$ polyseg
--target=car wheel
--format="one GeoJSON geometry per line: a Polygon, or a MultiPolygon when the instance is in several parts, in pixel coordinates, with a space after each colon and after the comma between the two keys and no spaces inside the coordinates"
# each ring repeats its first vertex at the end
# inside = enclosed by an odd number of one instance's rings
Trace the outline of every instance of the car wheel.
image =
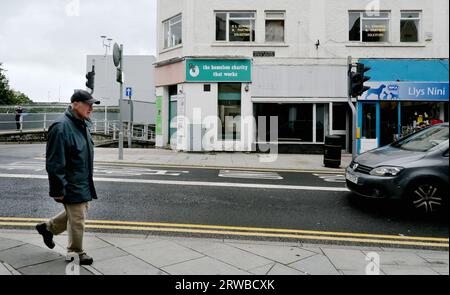
{"type": "Polygon", "coordinates": [[[444,206],[444,202],[446,201],[446,197],[442,186],[437,183],[433,181],[422,181],[418,183],[413,185],[409,191],[409,201],[412,208],[417,212],[424,214],[433,214],[439,212],[444,206]]]}

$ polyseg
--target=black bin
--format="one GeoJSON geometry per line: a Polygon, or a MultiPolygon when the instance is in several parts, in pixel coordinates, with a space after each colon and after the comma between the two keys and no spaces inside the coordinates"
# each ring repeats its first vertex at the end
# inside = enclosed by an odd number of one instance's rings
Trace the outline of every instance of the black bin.
{"type": "Polygon", "coordinates": [[[334,168],[339,168],[341,164],[342,145],[341,144],[342,140],[340,136],[339,136],[333,135],[335,136],[326,136],[325,138],[324,153],[324,165],[325,167],[334,168]]]}

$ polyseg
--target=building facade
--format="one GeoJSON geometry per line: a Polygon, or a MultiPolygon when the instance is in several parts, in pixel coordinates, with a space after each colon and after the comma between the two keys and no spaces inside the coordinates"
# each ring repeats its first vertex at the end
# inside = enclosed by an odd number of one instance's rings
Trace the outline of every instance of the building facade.
{"type": "MultiPolygon", "coordinates": [[[[448,104],[448,1],[442,0],[423,1],[419,0],[368,1],[352,0],[339,1],[327,0],[229,0],[164,0],[158,1],[157,24],[157,56],[155,74],[157,118],[156,122],[157,146],[186,151],[247,151],[264,150],[268,143],[277,143],[279,152],[322,152],[325,135],[341,135],[344,150],[351,151],[352,118],[347,96],[348,56],[372,66],[371,73],[379,73],[388,61],[402,60],[411,62],[428,60],[429,67],[447,66],[447,76],[441,74],[438,80],[425,76],[421,82],[440,83],[447,91],[440,100],[431,102],[438,104],[439,114],[434,114],[445,121],[445,96],[448,104]]],[[[361,99],[352,101],[358,108],[358,149],[376,145],[365,136],[367,127],[362,121],[367,104],[361,99]]],[[[384,143],[382,131],[381,109],[385,108],[378,101],[380,112],[375,120],[375,141],[378,146],[384,143]]],[[[401,74],[380,79],[387,81],[400,76],[405,67],[394,70],[401,74]]],[[[411,73],[404,82],[420,82],[412,79],[415,73],[411,73]]],[[[398,121],[393,123],[401,130],[403,126],[398,121]]],[[[402,109],[397,105],[397,115],[402,109]]]]}

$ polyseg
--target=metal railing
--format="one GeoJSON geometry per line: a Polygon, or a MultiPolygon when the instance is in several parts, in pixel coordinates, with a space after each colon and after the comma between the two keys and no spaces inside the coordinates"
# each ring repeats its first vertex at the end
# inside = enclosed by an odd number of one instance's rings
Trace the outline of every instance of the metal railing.
{"type": "MultiPolygon", "coordinates": [[[[41,131],[45,132],[55,120],[48,120],[46,114],[44,114],[44,120],[30,121],[6,121],[0,122],[0,132],[12,132],[35,131],[41,131]],[[16,127],[17,123],[19,123],[19,128],[16,127]]],[[[93,119],[89,127],[90,127],[91,132],[108,135],[112,135],[113,140],[118,139],[119,127],[119,120],[103,120],[93,119]]],[[[144,125],[132,125],[132,139],[147,141],[155,141],[155,133],[150,126],[144,125]]],[[[128,128],[128,124],[124,123],[124,138],[127,138],[130,131],[128,128]]]]}

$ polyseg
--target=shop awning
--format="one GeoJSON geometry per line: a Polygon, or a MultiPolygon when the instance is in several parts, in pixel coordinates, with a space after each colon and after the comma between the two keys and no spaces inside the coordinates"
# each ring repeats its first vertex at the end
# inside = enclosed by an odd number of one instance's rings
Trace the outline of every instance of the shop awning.
{"type": "Polygon", "coordinates": [[[385,81],[410,82],[449,82],[449,63],[448,59],[400,59],[361,59],[359,62],[363,63],[367,66],[371,67],[371,70],[367,72],[367,75],[371,77],[370,82],[385,81]]]}

